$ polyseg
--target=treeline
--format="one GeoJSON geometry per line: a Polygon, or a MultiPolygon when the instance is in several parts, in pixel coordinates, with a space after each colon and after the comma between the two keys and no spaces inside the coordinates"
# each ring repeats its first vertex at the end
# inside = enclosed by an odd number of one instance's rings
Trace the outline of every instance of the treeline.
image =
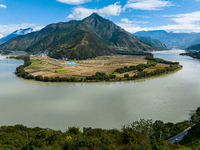
{"type": "Polygon", "coordinates": [[[200,59],[200,51],[196,52],[192,52],[184,53],[179,54],[181,55],[185,56],[183,55],[189,56],[193,58],[200,59]]]}
{"type": "Polygon", "coordinates": [[[96,72],[96,74],[91,76],[87,76],[86,79],[87,80],[95,80],[104,81],[108,81],[111,79],[104,73],[100,72],[96,72]]]}
{"type": "Polygon", "coordinates": [[[0,127],[0,149],[9,149],[32,150],[36,149],[41,150],[45,149],[68,150],[131,150],[129,149],[136,150],[152,150],[167,149],[186,148],[178,144],[171,144],[166,142],[155,135],[155,131],[152,135],[152,129],[159,132],[160,128],[157,120],[154,124],[152,120],[146,120],[142,119],[139,121],[133,122],[131,125],[123,126],[120,130],[116,129],[111,129],[107,130],[99,128],[91,129],[93,128],[83,128],[83,132],[77,127],[68,127],[67,132],[56,131],[49,129],[44,129],[37,127],[33,128],[29,128],[23,125],[8,126],[4,126],[0,127]]]}
{"type": "Polygon", "coordinates": [[[174,71],[178,69],[178,65],[171,65],[168,67],[163,68],[165,69],[157,69],[154,71],[150,72],[144,71],[140,72],[136,75],[134,75],[132,79],[136,79],[140,78],[147,77],[155,76],[168,73],[169,72],[174,71]]]}
{"type": "MultiPolygon", "coordinates": [[[[124,74],[124,79],[130,80],[134,80],[142,78],[156,76],[169,73],[169,72],[177,70],[179,68],[178,65],[171,65],[168,67],[163,68],[165,69],[157,69],[154,71],[149,72],[145,71],[143,71],[147,65],[151,66],[155,65],[155,61],[154,63],[146,64],[140,64],[137,66],[130,66],[130,68],[127,67],[116,69],[115,72],[120,73],[128,72],[131,71],[135,70],[139,70],[140,72],[131,77],[130,78],[128,74],[124,74]]],[[[110,79],[114,79],[113,81],[117,80],[115,74],[110,74],[109,76],[104,73],[101,73],[97,72],[96,74],[92,76],[87,76],[86,78],[86,82],[87,80],[98,81],[110,81],[110,79]]],[[[123,79],[121,78],[117,79],[120,81],[123,79]]]]}
{"type": "Polygon", "coordinates": [[[146,68],[153,67],[151,66],[156,66],[157,63],[154,61],[151,60],[146,63],[148,64],[139,64],[136,66],[130,66],[129,69],[126,65],[124,68],[118,68],[113,72],[122,73],[123,73],[136,70],[141,71],[142,71],[146,68]]]}
{"type": "Polygon", "coordinates": [[[179,65],[179,62],[177,62],[167,61],[159,58],[155,58],[154,59],[153,54],[146,56],[146,59],[149,60],[156,61],[154,62],[167,64],[174,65],[179,65]]]}
{"type": "Polygon", "coordinates": [[[16,74],[18,77],[27,78],[28,78],[29,74],[29,73],[24,70],[24,68],[31,65],[30,56],[28,55],[24,55],[22,56],[18,56],[14,58],[19,59],[20,59],[24,60],[24,64],[19,66],[19,67],[16,68],[16,74]]]}
{"type": "Polygon", "coordinates": [[[121,51],[123,52],[117,52],[114,54],[127,55],[151,55],[151,53],[139,52],[125,52],[121,51]]]}
{"type": "Polygon", "coordinates": [[[71,77],[73,78],[61,77],[48,77],[46,76],[44,77],[40,75],[35,76],[31,75],[29,75],[27,79],[32,79],[37,81],[52,82],[82,82],[85,80],[83,78],[79,79],[77,78],[75,78],[71,77]]]}
{"type": "MultiPolygon", "coordinates": [[[[146,63],[148,64],[139,64],[136,66],[130,66],[129,69],[126,65],[124,68],[118,68],[113,72],[122,73],[123,73],[136,70],[140,72],[147,68],[149,68],[153,66],[156,66],[157,63],[161,63],[173,65],[179,65],[179,62],[174,62],[168,61],[158,58],[154,58],[152,54],[145,57],[147,58],[145,59],[150,60],[146,63]]],[[[174,67],[169,67],[171,68],[165,68],[170,71],[170,70],[174,71],[173,70],[172,68],[174,67]]],[[[158,70],[155,72],[159,72],[158,70]]],[[[164,71],[163,69],[161,72],[164,71]]]]}

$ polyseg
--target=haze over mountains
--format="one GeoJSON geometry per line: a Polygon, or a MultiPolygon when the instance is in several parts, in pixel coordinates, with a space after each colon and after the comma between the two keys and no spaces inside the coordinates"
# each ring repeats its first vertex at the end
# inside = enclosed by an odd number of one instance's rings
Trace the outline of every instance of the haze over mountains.
{"type": "Polygon", "coordinates": [[[94,57],[100,55],[108,54],[114,52],[116,48],[128,49],[135,51],[147,51],[158,50],[158,48],[147,42],[143,40],[134,37],[123,29],[112,22],[102,17],[95,13],[92,14],[92,15],[80,21],[75,20],[67,22],[62,22],[49,25],[37,32],[30,33],[26,35],[17,36],[6,42],[0,45],[0,50],[20,50],[28,52],[36,52],[40,51],[49,50],[52,57],[56,57],[60,58],[61,57],[76,58],[83,57],[81,58],[90,57],[94,57]]]}
{"type": "Polygon", "coordinates": [[[34,29],[32,28],[27,28],[25,29],[21,29],[17,30],[6,36],[0,39],[0,44],[5,42],[9,40],[14,37],[21,35],[25,35],[34,31],[34,29]]]}
{"type": "Polygon", "coordinates": [[[169,33],[163,30],[156,30],[152,31],[142,31],[134,33],[134,35],[148,37],[156,39],[160,41],[164,44],[168,46],[169,47],[186,48],[192,45],[200,43],[200,33],[173,33],[171,32],[169,33]]]}

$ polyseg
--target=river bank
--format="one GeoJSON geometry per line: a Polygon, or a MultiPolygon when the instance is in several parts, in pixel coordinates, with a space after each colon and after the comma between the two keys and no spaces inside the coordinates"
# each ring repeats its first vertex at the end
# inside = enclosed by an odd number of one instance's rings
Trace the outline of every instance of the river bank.
{"type": "MultiPolygon", "coordinates": [[[[61,60],[56,60],[46,57],[47,58],[41,57],[31,57],[27,56],[23,57],[16,57],[16,59],[24,59],[25,61],[24,65],[17,67],[16,75],[25,79],[40,81],[51,82],[100,82],[104,81],[108,82],[125,81],[134,80],[167,74],[171,72],[180,70],[182,67],[178,62],[174,62],[166,61],[162,59],[155,58],[154,59],[152,55],[148,56],[137,56],[117,55],[112,56],[105,56],[92,60],[76,61],[76,64],[73,60],[73,65],[66,64],[58,62],[61,60]]],[[[67,61],[68,64],[71,61],[67,61]]]]}
{"type": "Polygon", "coordinates": [[[81,128],[90,126],[94,128],[102,128],[106,129],[115,128],[120,129],[122,125],[130,124],[134,121],[140,120],[140,118],[157,120],[156,119],[174,123],[190,119],[191,115],[195,112],[196,108],[199,104],[199,99],[200,95],[199,88],[200,83],[199,78],[200,72],[199,68],[200,63],[198,61],[186,56],[180,56],[178,51],[167,51],[166,53],[160,52],[154,53],[154,57],[170,61],[179,61],[183,68],[180,70],[171,74],[162,75],[157,77],[152,77],[136,80],[109,82],[35,82],[35,80],[25,80],[21,78],[17,78],[13,73],[18,66],[23,65],[24,61],[11,59],[1,59],[0,64],[0,85],[1,89],[0,94],[1,99],[0,114],[1,122],[6,125],[24,124],[25,125],[31,127],[39,126],[43,128],[49,127],[50,129],[66,131],[67,126],[78,126],[81,128]]]}

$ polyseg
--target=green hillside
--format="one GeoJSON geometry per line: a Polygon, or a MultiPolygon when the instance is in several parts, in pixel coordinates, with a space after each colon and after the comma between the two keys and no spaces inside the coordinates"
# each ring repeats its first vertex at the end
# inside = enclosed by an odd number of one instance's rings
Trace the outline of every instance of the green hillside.
{"type": "Polygon", "coordinates": [[[72,21],[64,23],[61,22],[56,24],[51,24],[39,31],[22,36],[15,37],[1,45],[0,46],[0,50],[19,50],[29,52],[37,52],[46,50],[50,50],[50,56],[54,57],[83,58],[90,57],[94,57],[100,55],[108,54],[113,51],[117,48],[121,48],[136,51],[148,51],[157,50],[157,48],[150,44],[142,40],[137,39],[128,33],[123,29],[112,22],[102,17],[95,13],[92,14],[92,15],[86,18],[81,21],[72,21]]]}
{"type": "Polygon", "coordinates": [[[27,52],[37,52],[47,50],[49,50],[50,54],[50,56],[56,58],[60,58],[64,57],[72,59],[76,58],[78,59],[82,59],[94,57],[102,55],[108,55],[111,53],[115,52],[115,50],[90,33],[76,28],[75,28],[64,31],[58,32],[51,34],[41,40],[35,44],[26,49],[27,52]]]}
{"type": "Polygon", "coordinates": [[[26,35],[20,36],[15,37],[10,40],[6,42],[1,45],[0,44],[0,49],[3,50],[22,51],[24,51],[32,45],[36,43],[43,38],[51,34],[56,32],[63,31],[70,29],[74,27],[78,24],[78,21],[69,21],[71,22],[63,23],[62,22],[55,24],[51,24],[47,26],[41,30],[37,32],[31,33],[26,35]]]}

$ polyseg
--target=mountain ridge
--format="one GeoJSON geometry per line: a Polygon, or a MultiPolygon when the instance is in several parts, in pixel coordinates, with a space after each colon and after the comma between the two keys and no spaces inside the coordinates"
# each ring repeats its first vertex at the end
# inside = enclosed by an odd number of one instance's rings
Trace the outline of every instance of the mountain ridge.
{"type": "Polygon", "coordinates": [[[196,44],[200,43],[200,33],[175,33],[169,32],[169,33],[163,30],[153,30],[151,31],[141,31],[134,33],[134,35],[141,36],[149,37],[161,41],[161,42],[169,47],[187,48],[188,47],[194,44],[196,44]]]}
{"type": "MultiPolygon", "coordinates": [[[[79,36],[83,36],[82,34],[76,33],[77,30],[84,31],[84,36],[88,37],[92,37],[94,34],[93,41],[92,38],[85,38],[90,40],[86,42],[85,47],[90,46],[96,47],[89,42],[95,42],[99,40],[106,44],[103,44],[109,52],[113,52],[114,49],[119,48],[128,49],[134,51],[147,51],[158,50],[157,48],[150,44],[142,40],[136,38],[131,35],[126,31],[109,20],[105,19],[94,12],[93,14],[86,18],[80,21],[73,20],[68,22],[61,22],[48,25],[39,31],[37,32],[28,34],[24,36],[19,36],[12,39],[0,45],[0,50],[21,50],[29,52],[35,52],[39,51],[50,50],[52,54],[56,55],[56,51],[60,52],[64,45],[65,50],[62,51],[63,53],[70,50],[69,46],[65,46],[71,42],[74,47],[78,48],[81,41],[74,38],[74,44],[72,38],[67,37],[64,41],[63,38],[68,34],[64,32],[70,32],[74,37],[79,36]],[[58,43],[57,39],[61,38],[60,43],[58,43]],[[52,42],[56,42],[56,40],[58,44],[56,45],[52,42]]],[[[97,44],[100,49],[101,45],[97,44]]],[[[87,51],[84,47],[84,51],[87,51]]],[[[80,56],[76,55],[78,57],[84,57],[80,56]]],[[[96,50],[93,48],[94,52],[96,50]]],[[[104,50],[105,55],[106,54],[104,50]]]]}
{"type": "Polygon", "coordinates": [[[17,30],[6,36],[0,39],[0,43],[3,43],[9,40],[14,37],[21,35],[25,35],[29,33],[33,32],[33,28],[28,28],[24,29],[21,29],[17,30]]]}

